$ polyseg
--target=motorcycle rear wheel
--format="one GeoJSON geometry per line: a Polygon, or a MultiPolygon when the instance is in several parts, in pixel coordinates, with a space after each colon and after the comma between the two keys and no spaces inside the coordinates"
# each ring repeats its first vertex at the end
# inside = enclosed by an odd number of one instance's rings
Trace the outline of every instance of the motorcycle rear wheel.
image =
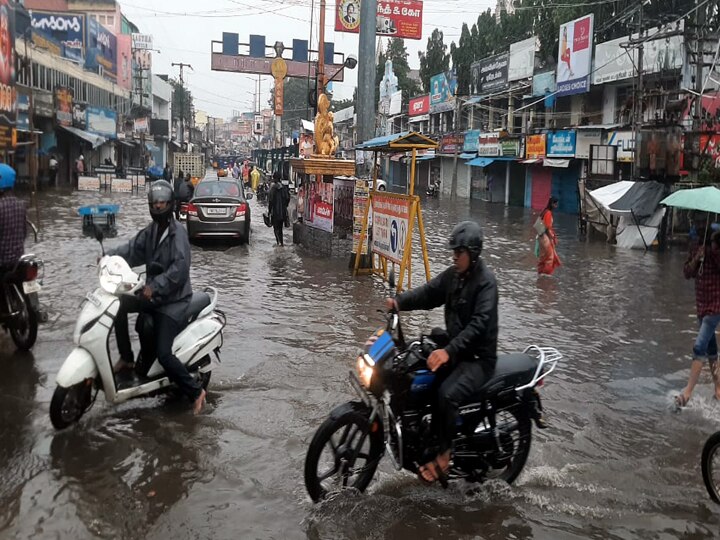
{"type": "Polygon", "coordinates": [[[50,418],[54,427],[59,430],[64,429],[79,420],[86,411],[92,402],[92,393],[93,387],[91,378],[69,387],[56,386],[50,405],[50,418]]]}
{"type": "Polygon", "coordinates": [[[495,464],[491,464],[491,468],[485,478],[499,480],[512,484],[522,471],[527,460],[531,445],[532,432],[531,419],[518,406],[513,408],[498,411],[496,418],[496,424],[499,431],[502,449],[509,458],[497,457],[495,464]]]}
{"type": "Polygon", "coordinates": [[[363,493],[374,476],[382,454],[382,427],[371,426],[368,420],[369,411],[365,412],[348,409],[347,413],[326,419],[317,431],[309,447],[305,462],[304,474],[306,489],[314,502],[318,502],[326,497],[330,492],[348,488],[354,488],[363,493]],[[356,466],[358,460],[362,462],[360,467],[356,466]],[[331,468],[322,468],[329,463],[331,468]]]}
{"type": "Polygon", "coordinates": [[[720,504],[720,432],[716,432],[705,443],[702,454],[701,463],[702,473],[704,482],[709,495],[714,502],[720,504]]]}
{"type": "Polygon", "coordinates": [[[24,351],[29,351],[35,343],[37,338],[38,324],[37,314],[30,306],[30,302],[26,295],[22,293],[16,285],[12,284],[8,292],[8,296],[13,311],[17,311],[20,313],[14,322],[9,327],[11,337],[17,348],[24,351]]]}

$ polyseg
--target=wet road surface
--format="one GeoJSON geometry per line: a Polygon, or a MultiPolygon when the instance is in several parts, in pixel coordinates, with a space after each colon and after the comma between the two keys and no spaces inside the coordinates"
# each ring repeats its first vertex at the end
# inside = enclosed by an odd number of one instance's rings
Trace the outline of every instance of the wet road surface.
{"type": "MultiPolygon", "coordinates": [[[[128,237],[148,220],[143,197],[50,193],[41,195],[40,241],[27,247],[47,261],[43,296],[51,321],[41,327],[33,354],[17,355],[8,336],[0,335],[0,538],[275,538],[279,539],[570,538],[717,538],[720,530],[720,509],[708,500],[701,479],[699,457],[704,440],[720,426],[720,405],[713,403],[709,374],[705,373],[689,407],[678,415],[670,409],[673,394],[685,384],[695,329],[693,285],[682,278],[683,252],[661,254],[619,250],[603,244],[578,242],[572,216],[557,216],[562,266],[553,278],[537,278],[531,249],[531,215],[527,210],[480,203],[429,201],[423,206],[434,275],[450,263],[444,243],[453,224],[470,216],[481,221],[487,233],[485,256],[500,284],[500,348],[507,353],[533,343],[558,347],[565,360],[542,391],[552,429],[536,432],[527,467],[514,486],[454,484],[449,490],[422,487],[412,475],[394,472],[385,460],[366,495],[347,493],[319,505],[311,505],[303,487],[302,468],[309,439],[332,407],[353,398],[346,379],[359,346],[383,320],[377,311],[387,290],[376,280],[350,278],[346,261],[315,258],[293,246],[275,248],[272,230],[262,226],[262,207],[252,200],[253,232],[250,246],[193,248],[193,286],[212,285],[220,290],[220,306],[228,315],[222,366],[213,373],[206,412],[193,418],[186,403],[159,398],[138,400],[115,407],[99,401],[77,426],[55,433],[47,416],[56,373],[72,346],[72,331],[83,294],[96,287],[96,241],[82,237],[76,208],[92,201],[120,201],[119,238],[106,241],[111,246],[128,237]]],[[[442,323],[442,311],[405,317],[411,334],[442,323]]]]}

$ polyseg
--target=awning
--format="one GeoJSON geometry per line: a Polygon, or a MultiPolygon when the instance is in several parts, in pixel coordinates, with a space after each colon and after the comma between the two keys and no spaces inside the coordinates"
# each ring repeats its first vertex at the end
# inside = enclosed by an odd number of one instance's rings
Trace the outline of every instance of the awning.
{"type": "Polygon", "coordinates": [[[461,153],[458,157],[461,159],[468,160],[473,159],[477,157],[477,154],[475,153],[461,153]]]}
{"type": "Polygon", "coordinates": [[[146,141],[145,144],[146,149],[151,152],[159,152],[160,148],[152,142],[146,141]]]}
{"type": "Polygon", "coordinates": [[[307,131],[314,133],[314,126],[313,122],[303,119],[301,119],[302,128],[307,131]]]}
{"type": "Polygon", "coordinates": [[[417,132],[403,132],[401,133],[371,139],[357,145],[355,149],[384,152],[391,152],[401,150],[424,149],[432,149],[437,148],[438,144],[433,140],[417,132]]]}
{"type": "Polygon", "coordinates": [[[411,123],[416,123],[418,122],[429,121],[430,118],[428,113],[424,115],[421,115],[417,116],[409,117],[408,122],[411,123]]]}
{"type": "Polygon", "coordinates": [[[570,159],[563,159],[546,158],[543,160],[543,164],[545,167],[562,168],[568,168],[570,163],[570,159]]]}
{"type": "Polygon", "coordinates": [[[496,157],[479,157],[470,161],[465,165],[472,166],[485,167],[496,161],[515,161],[515,158],[509,157],[498,156],[496,157]]]}
{"type": "Polygon", "coordinates": [[[69,126],[59,126],[67,131],[80,138],[88,142],[95,148],[107,142],[106,138],[80,129],[69,126]]]}
{"type": "Polygon", "coordinates": [[[523,160],[520,162],[523,164],[535,164],[541,161],[541,159],[537,158],[533,158],[529,159],[523,160]]]}
{"type": "Polygon", "coordinates": [[[118,139],[117,142],[121,144],[133,148],[131,147],[135,147],[135,145],[133,142],[126,140],[122,139],[118,139]]]}
{"type": "Polygon", "coordinates": [[[633,185],[619,198],[615,201],[608,205],[613,213],[629,213],[638,219],[647,218],[655,213],[660,202],[665,196],[665,186],[659,182],[653,181],[647,181],[643,182],[637,182],[633,185]]]}
{"type": "Polygon", "coordinates": [[[434,154],[427,154],[425,155],[424,155],[416,157],[416,162],[431,160],[436,158],[438,156],[434,154]]]}
{"type": "Polygon", "coordinates": [[[574,129],[581,130],[608,130],[615,129],[622,126],[620,124],[615,123],[613,124],[609,124],[589,125],[575,126],[574,129]]]}

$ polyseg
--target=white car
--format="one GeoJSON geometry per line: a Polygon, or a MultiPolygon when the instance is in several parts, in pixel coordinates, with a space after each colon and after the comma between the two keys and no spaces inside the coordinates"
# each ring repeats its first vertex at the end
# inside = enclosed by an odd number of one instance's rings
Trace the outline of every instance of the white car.
{"type": "MultiPolygon", "coordinates": [[[[385,191],[387,190],[387,186],[386,182],[382,179],[378,178],[376,182],[376,190],[379,191],[385,191]]],[[[368,180],[368,185],[372,190],[372,180],[368,180]]]]}

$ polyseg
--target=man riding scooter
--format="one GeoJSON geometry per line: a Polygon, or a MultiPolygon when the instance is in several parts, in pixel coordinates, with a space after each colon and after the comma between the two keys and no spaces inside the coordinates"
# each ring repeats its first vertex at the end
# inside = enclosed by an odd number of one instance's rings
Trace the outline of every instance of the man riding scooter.
{"type": "Polygon", "coordinates": [[[149,210],[153,221],[126,244],[108,252],[108,255],[116,255],[125,259],[130,266],[146,265],[148,272],[147,282],[138,296],[122,296],[115,322],[117,342],[121,358],[115,370],[120,371],[134,368],[134,357],[130,341],[127,315],[131,312],[142,312],[153,319],[157,358],[171,381],[193,401],[193,411],[196,415],[201,411],[207,393],[172,352],[173,341],[185,326],[187,309],[192,295],[189,271],[191,259],[190,246],[186,230],[173,218],[174,194],[172,186],[164,179],[153,182],[148,193],[149,210]],[[153,268],[162,268],[161,272],[151,276],[153,268]]]}

